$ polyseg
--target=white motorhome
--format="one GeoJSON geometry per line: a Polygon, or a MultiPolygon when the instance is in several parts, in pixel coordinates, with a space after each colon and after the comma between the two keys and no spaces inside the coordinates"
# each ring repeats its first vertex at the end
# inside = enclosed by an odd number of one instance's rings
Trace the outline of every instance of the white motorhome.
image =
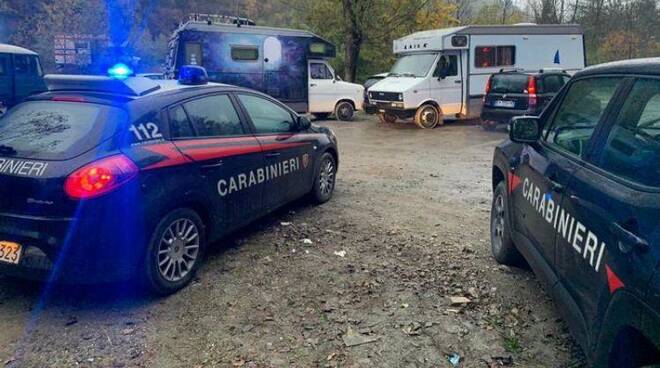
{"type": "Polygon", "coordinates": [[[398,58],[387,77],[368,89],[369,100],[377,104],[381,121],[393,122],[399,119],[412,118],[417,125],[423,128],[431,128],[443,123],[444,119],[478,118],[487,81],[490,75],[503,69],[539,70],[545,68],[563,69],[571,75],[585,67],[584,36],[580,25],[547,25],[521,24],[517,25],[483,26],[467,26],[418,32],[394,41],[392,50],[398,58]]]}

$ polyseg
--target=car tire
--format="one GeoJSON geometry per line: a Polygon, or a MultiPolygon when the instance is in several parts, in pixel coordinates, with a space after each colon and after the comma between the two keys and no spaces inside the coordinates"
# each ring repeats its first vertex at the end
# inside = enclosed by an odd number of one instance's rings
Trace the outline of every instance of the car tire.
{"type": "Polygon", "coordinates": [[[321,156],[320,161],[314,180],[314,186],[311,193],[312,200],[318,204],[323,204],[331,199],[334,191],[336,181],[337,165],[334,156],[328,152],[326,152],[321,156]]]}
{"type": "Polygon", "coordinates": [[[444,122],[442,115],[439,109],[435,106],[431,104],[426,104],[419,107],[416,112],[414,119],[415,124],[419,127],[423,129],[432,129],[439,125],[442,125],[444,122]]]}
{"type": "Polygon", "coordinates": [[[353,106],[350,102],[346,101],[341,101],[335,106],[334,114],[337,120],[344,121],[352,121],[355,114],[355,110],[353,106]]]}
{"type": "Polygon", "coordinates": [[[142,274],[145,287],[151,293],[159,295],[169,295],[181,289],[190,283],[202,261],[206,247],[205,229],[203,222],[197,213],[191,209],[181,208],[169,213],[159,221],[151,237],[144,260],[142,274]]]}
{"type": "Polygon", "coordinates": [[[316,120],[327,120],[330,114],[328,113],[315,113],[313,114],[316,120]]]}
{"type": "Polygon", "coordinates": [[[513,266],[521,264],[523,260],[522,256],[517,249],[512,239],[509,221],[508,199],[507,197],[506,182],[502,181],[495,188],[491,210],[491,227],[490,231],[491,237],[491,249],[494,257],[498,263],[506,265],[513,266]]]}
{"type": "Polygon", "coordinates": [[[395,114],[385,112],[383,113],[379,113],[379,118],[381,123],[387,124],[391,124],[396,123],[396,122],[398,118],[395,114]]]}

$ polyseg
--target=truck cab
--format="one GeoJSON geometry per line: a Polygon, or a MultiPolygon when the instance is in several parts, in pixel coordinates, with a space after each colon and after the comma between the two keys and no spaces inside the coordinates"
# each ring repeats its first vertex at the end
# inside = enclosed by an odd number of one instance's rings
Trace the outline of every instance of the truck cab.
{"type": "Polygon", "coordinates": [[[46,87],[43,78],[43,73],[38,54],[30,50],[17,46],[5,44],[0,44],[0,115],[4,114],[8,108],[21,102],[28,96],[35,93],[45,91],[46,87]]]}
{"type": "Polygon", "coordinates": [[[352,119],[355,111],[362,108],[361,102],[364,94],[364,87],[353,83],[344,82],[335,72],[331,65],[327,61],[320,59],[310,59],[308,68],[309,72],[308,78],[309,84],[308,94],[309,98],[309,111],[314,114],[317,118],[325,118],[331,114],[334,114],[338,120],[346,121],[352,119]]]}

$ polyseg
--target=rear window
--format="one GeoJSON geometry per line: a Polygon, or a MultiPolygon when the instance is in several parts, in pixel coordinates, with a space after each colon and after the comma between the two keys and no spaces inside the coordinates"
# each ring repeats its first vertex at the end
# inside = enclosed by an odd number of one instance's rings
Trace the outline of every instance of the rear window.
{"type": "Polygon", "coordinates": [[[496,74],[492,76],[490,93],[526,93],[528,84],[528,76],[524,74],[505,73],[507,74],[496,74]]]}
{"type": "Polygon", "coordinates": [[[16,106],[0,119],[0,145],[12,148],[16,153],[11,155],[16,157],[59,160],[68,159],[86,152],[114,134],[119,124],[127,120],[126,114],[123,110],[113,107],[88,103],[44,101],[31,101],[16,106]]]}

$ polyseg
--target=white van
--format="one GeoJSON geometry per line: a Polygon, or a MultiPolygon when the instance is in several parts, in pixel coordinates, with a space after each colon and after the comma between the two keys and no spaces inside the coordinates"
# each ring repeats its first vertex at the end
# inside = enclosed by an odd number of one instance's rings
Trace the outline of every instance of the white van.
{"type": "Polygon", "coordinates": [[[388,122],[410,118],[421,128],[432,128],[443,123],[444,119],[474,118],[479,116],[486,84],[490,75],[503,69],[539,70],[545,68],[558,68],[572,74],[585,67],[584,37],[580,25],[545,25],[521,24],[497,26],[468,26],[418,32],[394,41],[393,51],[398,58],[387,78],[373,85],[368,91],[369,100],[377,104],[381,121],[388,122]]]}

